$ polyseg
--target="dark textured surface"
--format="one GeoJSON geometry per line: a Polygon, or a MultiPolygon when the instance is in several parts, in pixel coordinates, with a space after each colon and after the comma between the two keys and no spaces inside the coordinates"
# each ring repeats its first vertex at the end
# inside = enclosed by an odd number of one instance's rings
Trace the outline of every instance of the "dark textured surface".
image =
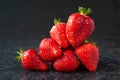
{"type": "Polygon", "coordinates": [[[120,80],[120,27],[120,22],[119,24],[120,18],[120,2],[116,0],[82,0],[84,1],[78,0],[35,0],[31,1],[23,0],[15,1],[3,0],[5,1],[0,1],[0,6],[1,10],[0,15],[0,80],[120,80]],[[78,69],[77,71],[69,73],[63,73],[57,72],[52,69],[46,72],[34,71],[29,71],[22,68],[20,64],[15,61],[16,52],[21,46],[23,49],[34,48],[36,49],[39,45],[39,42],[45,37],[49,37],[49,31],[53,24],[53,18],[60,18],[64,21],[66,22],[67,20],[68,15],[72,13],[73,12],[77,11],[77,6],[80,6],[78,5],[89,7],[93,9],[93,13],[89,15],[95,20],[95,22],[96,28],[91,38],[95,41],[96,41],[99,47],[100,51],[100,59],[98,67],[96,72],[91,73],[84,69],[78,69]]]}

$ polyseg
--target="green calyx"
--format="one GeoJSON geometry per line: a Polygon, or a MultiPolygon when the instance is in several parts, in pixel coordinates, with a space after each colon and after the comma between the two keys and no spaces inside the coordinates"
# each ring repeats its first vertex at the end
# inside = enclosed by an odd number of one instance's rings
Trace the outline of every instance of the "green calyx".
{"type": "Polygon", "coordinates": [[[84,44],[91,43],[95,45],[96,45],[96,41],[95,43],[94,41],[90,39],[91,40],[86,40],[83,42],[84,44]]]}
{"type": "Polygon", "coordinates": [[[83,15],[86,15],[92,12],[92,11],[89,7],[88,9],[83,7],[80,7],[79,5],[78,9],[79,13],[83,15]]]}
{"type": "Polygon", "coordinates": [[[23,51],[22,47],[21,49],[20,47],[19,51],[17,51],[18,56],[15,57],[15,59],[19,62],[20,62],[23,51]]]}
{"type": "Polygon", "coordinates": [[[59,19],[54,18],[54,24],[57,24],[61,22],[60,18],[57,18],[59,19]]]}

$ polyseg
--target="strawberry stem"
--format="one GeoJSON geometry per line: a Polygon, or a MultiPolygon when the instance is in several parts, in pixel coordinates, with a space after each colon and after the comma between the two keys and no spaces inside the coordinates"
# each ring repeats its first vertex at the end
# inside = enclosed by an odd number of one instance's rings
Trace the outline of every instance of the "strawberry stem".
{"type": "Polygon", "coordinates": [[[89,7],[88,9],[83,7],[80,7],[79,5],[78,9],[79,13],[83,15],[86,15],[92,12],[92,11],[89,7]]]}
{"type": "Polygon", "coordinates": [[[57,18],[59,19],[54,18],[54,24],[57,24],[61,22],[60,18],[57,18]]]}
{"type": "Polygon", "coordinates": [[[15,59],[19,62],[20,62],[23,51],[22,47],[21,49],[20,47],[19,51],[17,51],[18,56],[15,57],[15,59]]]}
{"type": "Polygon", "coordinates": [[[95,43],[94,41],[90,39],[91,40],[86,40],[85,39],[84,44],[91,43],[96,45],[96,41],[95,43]]]}

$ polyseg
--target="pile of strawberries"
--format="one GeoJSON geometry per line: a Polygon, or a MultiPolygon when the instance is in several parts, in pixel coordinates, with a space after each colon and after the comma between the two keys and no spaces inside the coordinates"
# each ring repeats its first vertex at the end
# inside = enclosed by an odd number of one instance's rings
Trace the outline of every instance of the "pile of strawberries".
{"type": "Polygon", "coordinates": [[[90,8],[87,9],[82,7],[79,7],[79,12],[73,13],[70,15],[67,21],[67,23],[61,22],[60,19],[55,19],[54,22],[55,23],[53,27],[51,28],[50,33],[50,38],[44,38],[40,43],[38,52],[33,49],[32,48],[24,51],[20,49],[18,52],[19,56],[16,57],[17,59],[21,59],[22,64],[23,68],[30,70],[36,70],[45,71],[49,69],[47,62],[48,63],[52,63],[48,65],[51,65],[56,71],[69,72],[74,71],[78,69],[81,64],[84,65],[84,66],[87,70],[92,72],[96,70],[98,64],[99,58],[99,50],[95,44],[96,43],[91,42],[87,40],[91,35],[95,27],[94,25],[94,21],[86,14],[92,13],[91,12],[90,8]]]}

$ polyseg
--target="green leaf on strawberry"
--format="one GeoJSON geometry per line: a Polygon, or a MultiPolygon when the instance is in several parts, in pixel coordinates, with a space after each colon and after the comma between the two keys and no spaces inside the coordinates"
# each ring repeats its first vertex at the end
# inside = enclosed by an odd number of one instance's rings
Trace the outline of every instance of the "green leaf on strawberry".
{"type": "Polygon", "coordinates": [[[79,5],[78,9],[79,13],[83,15],[86,15],[92,12],[92,11],[89,7],[88,9],[83,7],[80,7],[79,5]]]}

